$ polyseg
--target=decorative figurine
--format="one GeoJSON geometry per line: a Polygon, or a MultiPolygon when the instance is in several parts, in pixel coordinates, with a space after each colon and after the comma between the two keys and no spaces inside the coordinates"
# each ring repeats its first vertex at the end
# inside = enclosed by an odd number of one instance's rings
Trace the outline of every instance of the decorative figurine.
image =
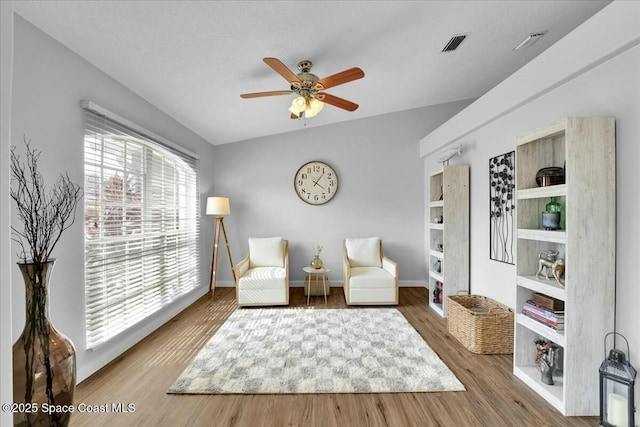
{"type": "Polygon", "coordinates": [[[433,302],[436,303],[442,303],[443,283],[439,281],[436,281],[435,287],[433,291],[433,302]]]}
{"type": "Polygon", "coordinates": [[[560,251],[545,250],[538,253],[538,263],[539,267],[535,277],[539,279],[543,278],[547,280],[555,279],[558,285],[564,286],[564,278],[565,264],[563,259],[556,259],[556,258],[560,251]]]}
{"type": "Polygon", "coordinates": [[[544,250],[538,253],[538,262],[539,266],[538,270],[536,274],[536,278],[540,280],[540,275],[544,268],[545,272],[545,279],[550,280],[553,276],[553,265],[555,261],[556,257],[559,253],[559,251],[544,250]]]}
{"type": "Polygon", "coordinates": [[[553,276],[558,284],[559,285],[563,287],[565,283],[564,278],[565,267],[564,260],[562,259],[558,259],[553,263],[552,268],[553,272],[553,276]]]}
{"type": "Polygon", "coordinates": [[[536,340],[535,342],[536,350],[535,365],[541,373],[541,382],[548,385],[554,385],[554,382],[552,374],[556,367],[557,362],[556,357],[556,353],[559,347],[553,342],[546,340],[536,340]]]}

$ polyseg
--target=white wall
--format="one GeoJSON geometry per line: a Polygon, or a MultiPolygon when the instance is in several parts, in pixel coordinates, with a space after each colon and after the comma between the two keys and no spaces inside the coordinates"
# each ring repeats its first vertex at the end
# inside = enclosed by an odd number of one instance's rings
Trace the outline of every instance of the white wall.
{"type": "MultiPolygon", "coordinates": [[[[235,261],[246,255],[248,237],[269,236],[282,236],[290,241],[290,277],[293,282],[304,280],[302,270],[313,258],[313,245],[324,245],[321,256],[326,267],[331,268],[330,278],[333,285],[342,285],[342,240],[347,237],[378,236],[382,238],[385,254],[398,262],[401,284],[426,286],[426,271],[423,261],[424,244],[423,240],[424,224],[422,213],[424,186],[422,179],[422,162],[418,155],[418,139],[470,104],[467,100],[320,127],[306,128],[294,132],[215,147],[215,195],[229,196],[232,214],[224,220],[235,261]],[[293,188],[294,175],[300,166],[311,160],[324,160],[335,169],[339,179],[338,193],[328,204],[313,207],[299,199],[293,188]]],[[[218,265],[221,284],[231,285],[231,274],[225,254],[218,265]]]]}
{"type": "MultiPolygon", "coordinates": [[[[614,2],[584,24],[489,93],[487,99],[481,98],[449,122],[423,139],[422,152],[433,152],[438,139],[445,144],[463,143],[467,151],[457,162],[471,164],[471,292],[477,294],[486,295],[511,307],[515,305],[514,266],[489,260],[488,158],[514,150],[516,137],[567,116],[611,116],[616,118],[617,178],[617,225],[616,282],[616,330],[628,338],[631,348],[631,363],[637,368],[640,364],[640,331],[638,324],[640,261],[638,246],[640,239],[640,227],[637,220],[640,209],[640,143],[640,29],[640,2],[614,2]],[[561,66],[568,77],[561,77],[556,84],[549,78],[549,88],[539,87],[538,82],[517,77],[534,75],[538,71],[552,69],[555,59],[565,57],[566,63],[561,66]],[[522,92],[523,102],[519,102],[508,88],[519,84],[526,87],[529,80],[534,89],[529,93],[522,92]],[[613,34],[607,48],[601,40],[591,40],[613,34]],[[577,68],[572,71],[568,67],[572,64],[577,68]],[[502,97],[502,107],[498,101],[502,97]]],[[[425,157],[425,169],[433,168],[437,157],[435,153],[425,157]]]]}
{"type": "MultiPolygon", "coordinates": [[[[11,268],[10,255],[11,251],[10,238],[10,201],[9,186],[10,178],[9,165],[11,138],[11,95],[13,60],[13,1],[0,2],[0,148],[0,312],[0,403],[13,402],[12,375],[12,328],[11,285],[11,268]]],[[[12,414],[3,410],[0,414],[0,425],[10,425],[12,418],[12,414]]]]}
{"type": "MultiPolygon", "coordinates": [[[[79,100],[88,99],[141,126],[200,155],[202,167],[202,193],[207,195],[213,182],[211,169],[205,166],[212,163],[213,149],[211,145],[176,122],[44,33],[16,15],[15,24],[15,49],[13,86],[12,143],[22,149],[22,138],[24,134],[32,141],[32,145],[42,151],[40,166],[46,182],[52,182],[60,172],[67,171],[74,182],[83,184],[83,113],[79,100]]],[[[90,351],[85,350],[83,223],[83,211],[81,206],[76,215],[76,222],[63,236],[53,254],[58,260],[51,279],[50,298],[50,314],[53,324],[73,341],[77,349],[78,379],[82,380],[169,319],[208,290],[208,260],[211,255],[212,226],[208,221],[202,220],[202,262],[201,287],[176,303],[141,324],[139,328],[125,333],[96,350],[90,351]]],[[[13,340],[18,338],[24,323],[24,285],[14,261],[12,286],[13,340]]],[[[18,253],[15,244],[10,253],[18,253]]]]}

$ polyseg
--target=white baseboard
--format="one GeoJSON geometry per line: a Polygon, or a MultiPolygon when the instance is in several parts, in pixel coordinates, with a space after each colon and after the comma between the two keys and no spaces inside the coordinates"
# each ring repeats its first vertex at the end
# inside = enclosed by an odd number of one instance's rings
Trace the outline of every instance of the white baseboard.
{"type": "Polygon", "coordinates": [[[423,287],[428,288],[428,283],[422,280],[402,280],[400,281],[399,282],[399,287],[423,287]]]}
{"type": "MultiPolygon", "coordinates": [[[[400,280],[399,283],[399,287],[423,287],[427,288],[428,284],[424,281],[418,280],[400,280]]],[[[216,281],[216,287],[235,287],[235,281],[216,281]]],[[[290,281],[290,287],[295,288],[304,287],[304,281],[290,281]]],[[[330,287],[343,287],[343,281],[331,281],[330,287]]]]}
{"type": "Polygon", "coordinates": [[[217,280],[216,283],[216,288],[219,287],[235,287],[235,282],[233,281],[223,281],[217,280]]]}

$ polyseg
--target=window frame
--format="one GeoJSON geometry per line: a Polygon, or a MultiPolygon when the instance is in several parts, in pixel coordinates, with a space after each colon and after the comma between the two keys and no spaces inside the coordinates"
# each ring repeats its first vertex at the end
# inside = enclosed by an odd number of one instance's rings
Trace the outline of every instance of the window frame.
{"type": "Polygon", "coordinates": [[[88,350],[97,348],[155,314],[200,286],[200,231],[199,160],[198,156],[86,100],[82,105],[85,110],[84,143],[85,193],[85,226],[84,237],[85,259],[85,323],[86,346],[88,350]],[[128,154],[128,149],[139,152],[136,159],[128,154]],[[107,180],[112,180],[109,191],[105,191],[107,180]],[[98,178],[87,171],[99,172],[98,178]],[[113,216],[104,216],[111,208],[113,216]],[[130,188],[129,176],[135,182],[130,188]],[[114,255],[125,258],[113,260],[114,255]],[[107,178],[104,171],[111,171],[107,178]],[[122,153],[117,152],[120,145],[122,153]]]}

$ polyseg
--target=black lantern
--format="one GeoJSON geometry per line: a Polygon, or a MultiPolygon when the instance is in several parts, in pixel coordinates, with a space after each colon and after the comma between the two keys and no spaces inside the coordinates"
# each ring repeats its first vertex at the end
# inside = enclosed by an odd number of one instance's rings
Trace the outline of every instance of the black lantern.
{"type": "MultiPolygon", "coordinates": [[[[608,356],[602,363],[599,369],[600,399],[600,426],[609,427],[635,427],[634,413],[635,409],[634,398],[634,388],[636,371],[630,364],[625,353],[615,348],[615,342],[614,347],[609,352],[608,356]]],[[[629,344],[625,337],[615,332],[612,332],[605,335],[605,356],[607,352],[606,339],[611,335],[617,335],[623,338],[627,345],[627,354],[629,354],[629,344]]]]}

